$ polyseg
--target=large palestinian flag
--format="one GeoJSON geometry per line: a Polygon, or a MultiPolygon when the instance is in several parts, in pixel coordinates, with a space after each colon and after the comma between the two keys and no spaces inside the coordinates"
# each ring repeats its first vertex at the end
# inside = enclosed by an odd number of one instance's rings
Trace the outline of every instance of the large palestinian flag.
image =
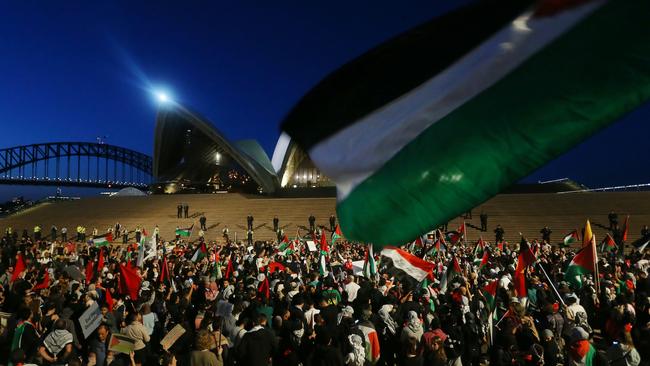
{"type": "Polygon", "coordinates": [[[384,271],[398,278],[404,278],[409,277],[418,282],[423,281],[427,276],[435,268],[435,264],[428,262],[401,249],[394,247],[386,247],[381,251],[382,261],[380,268],[384,271]]]}
{"type": "Polygon", "coordinates": [[[565,280],[574,286],[574,288],[578,289],[582,287],[582,276],[589,273],[593,273],[595,269],[595,265],[597,260],[595,254],[595,244],[592,240],[588,245],[582,247],[582,249],[578,251],[572,260],[567,269],[564,276],[565,280]]]}
{"type": "Polygon", "coordinates": [[[476,2],[421,25],[382,44],[340,68],[307,93],[282,123],[282,130],[307,151],[314,162],[338,187],[338,218],[347,238],[376,244],[403,243],[476,206],[610,124],[650,98],[650,53],[650,2],[646,0],[599,1],[503,0],[486,0],[476,2]],[[431,150],[433,145],[445,147],[431,150]]]}

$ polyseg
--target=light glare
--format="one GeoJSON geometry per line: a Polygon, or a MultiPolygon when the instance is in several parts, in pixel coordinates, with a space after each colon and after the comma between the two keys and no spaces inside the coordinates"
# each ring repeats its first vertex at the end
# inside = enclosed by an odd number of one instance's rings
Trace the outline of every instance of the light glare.
{"type": "Polygon", "coordinates": [[[156,95],[158,100],[163,103],[169,101],[169,98],[167,94],[163,92],[157,92],[156,95]]]}

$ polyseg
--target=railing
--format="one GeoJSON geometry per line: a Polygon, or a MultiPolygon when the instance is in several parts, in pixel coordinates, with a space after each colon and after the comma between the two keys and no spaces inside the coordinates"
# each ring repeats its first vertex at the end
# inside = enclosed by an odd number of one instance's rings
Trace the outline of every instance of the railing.
{"type": "Polygon", "coordinates": [[[618,186],[614,186],[598,188],[588,189],[570,191],[556,192],[559,194],[575,193],[594,192],[618,191],[625,190],[638,190],[636,191],[650,189],[650,183],[645,183],[643,184],[626,185],[618,186]]]}

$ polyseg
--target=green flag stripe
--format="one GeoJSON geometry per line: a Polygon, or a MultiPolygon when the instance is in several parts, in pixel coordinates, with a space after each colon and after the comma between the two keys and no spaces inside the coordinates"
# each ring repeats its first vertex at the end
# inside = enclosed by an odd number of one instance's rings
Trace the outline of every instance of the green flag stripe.
{"type": "Polygon", "coordinates": [[[601,1],[584,5],[550,18],[531,18],[529,13],[522,14],[505,27],[444,71],[422,84],[416,89],[377,111],[359,120],[352,125],[311,148],[308,153],[316,165],[331,179],[337,183],[339,199],[343,199],[357,184],[377,170],[422,132],[496,83],[528,59],[567,31],[602,5],[601,1]]]}
{"type": "Polygon", "coordinates": [[[568,267],[564,276],[565,280],[579,288],[583,285],[582,284],[581,276],[587,274],[592,273],[593,269],[589,269],[579,265],[571,263],[568,267]]]}
{"type": "Polygon", "coordinates": [[[512,183],[525,176],[650,98],[650,64],[644,61],[650,58],[650,29],[647,25],[650,12],[650,2],[642,0],[610,1],[566,34],[562,36],[496,84],[438,122],[417,137],[381,168],[357,186],[337,207],[343,230],[350,239],[367,241],[383,245],[403,242],[450,219],[490,198],[512,183]],[[434,142],[448,143],[436,154],[425,154],[434,142]]]}

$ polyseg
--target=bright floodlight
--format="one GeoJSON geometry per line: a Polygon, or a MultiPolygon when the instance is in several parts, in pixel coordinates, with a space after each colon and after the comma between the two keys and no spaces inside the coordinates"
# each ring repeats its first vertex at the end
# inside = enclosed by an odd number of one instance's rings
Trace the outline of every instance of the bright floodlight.
{"type": "Polygon", "coordinates": [[[156,95],[159,102],[164,102],[162,103],[169,101],[169,98],[167,94],[163,92],[157,92],[156,95]]]}

